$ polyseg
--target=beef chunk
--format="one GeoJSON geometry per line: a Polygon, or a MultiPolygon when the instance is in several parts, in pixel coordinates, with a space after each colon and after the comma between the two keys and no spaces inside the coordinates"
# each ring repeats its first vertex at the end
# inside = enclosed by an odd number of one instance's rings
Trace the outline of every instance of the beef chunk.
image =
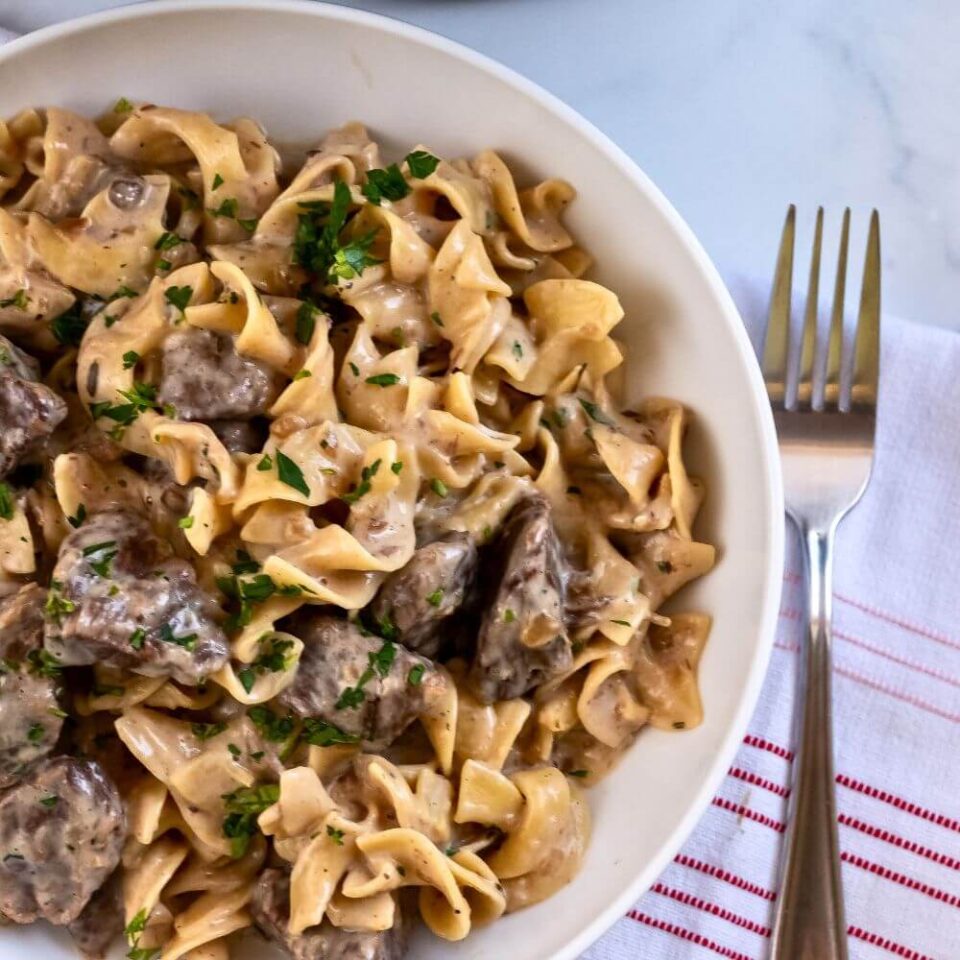
{"type": "Polygon", "coordinates": [[[290,903],[290,882],[288,874],[278,869],[267,869],[260,877],[255,887],[250,905],[250,911],[259,930],[270,940],[282,946],[293,960],[400,960],[407,953],[407,933],[399,902],[396,909],[394,925],[388,930],[377,933],[339,929],[325,920],[321,925],[309,928],[301,934],[292,937],[288,930],[290,903]]]}
{"type": "Polygon", "coordinates": [[[173,405],[179,418],[187,420],[246,420],[265,413],[278,395],[281,387],[281,378],[265,364],[237,353],[232,336],[194,327],[187,327],[171,334],[164,342],[162,353],[162,373],[158,393],[160,403],[173,405]]]}
{"type": "Polygon", "coordinates": [[[143,517],[125,509],[95,514],[63,541],[53,574],[45,632],[45,648],[65,665],[103,664],[148,676],[169,676],[184,684],[196,684],[202,677],[219,669],[228,657],[227,639],[215,619],[220,609],[198,585],[191,564],[172,556],[170,547],[154,536],[143,517]]]}
{"type": "Polygon", "coordinates": [[[487,703],[520,696],[569,668],[572,662],[571,645],[564,626],[564,610],[566,601],[565,564],[551,518],[548,502],[539,495],[519,502],[508,517],[500,536],[490,551],[492,571],[483,570],[487,593],[477,643],[477,649],[469,674],[469,687],[481,701],[487,703]]]}
{"type": "Polygon", "coordinates": [[[387,746],[440,695],[446,683],[430,661],[388,641],[363,633],[354,623],[325,614],[307,612],[292,617],[288,631],[302,638],[304,645],[295,681],[275,698],[278,705],[302,717],[314,717],[335,725],[345,732],[362,738],[375,747],[387,746]]]}
{"type": "Polygon", "coordinates": [[[255,453],[262,450],[268,436],[268,425],[266,421],[221,420],[212,421],[208,424],[230,453],[255,453]]]}
{"type": "Polygon", "coordinates": [[[109,948],[122,934],[124,926],[124,913],[121,892],[120,870],[117,870],[92,896],[77,918],[68,924],[68,930],[82,956],[91,960],[102,960],[106,955],[109,948]]]}
{"type": "Polygon", "coordinates": [[[126,829],[125,815],[119,792],[96,762],[59,756],[42,762],[0,799],[0,914],[21,925],[43,918],[60,925],[76,920],[92,896],[118,865],[126,829]]]}
{"type": "Polygon", "coordinates": [[[30,764],[48,755],[56,744],[63,724],[57,697],[56,664],[45,663],[41,652],[43,640],[45,590],[31,583],[0,602],[0,745],[0,787],[8,786],[17,780],[30,764]]]}
{"type": "Polygon", "coordinates": [[[66,402],[51,389],[38,382],[39,366],[29,355],[20,350],[6,338],[0,335],[0,449],[0,480],[10,473],[24,457],[35,451],[67,416],[66,402]]]}
{"type": "Polygon", "coordinates": [[[373,603],[372,611],[378,622],[392,623],[402,643],[409,648],[430,657],[435,656],[440,649],[450,617],[460,609],[471,586],[477,567],[477,549],[472,537],[464,533],[453,533],[418,549],[407,564],[386,579],[373,603]]]}

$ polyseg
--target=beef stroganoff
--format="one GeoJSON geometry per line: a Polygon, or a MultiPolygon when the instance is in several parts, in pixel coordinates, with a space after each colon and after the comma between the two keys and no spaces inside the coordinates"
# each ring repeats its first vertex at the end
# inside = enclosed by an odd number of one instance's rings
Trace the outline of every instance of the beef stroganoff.
{"type": "Polygon", "coordinates": [[[622,410],[613,385],[624,355],[612,334],[623,313],[615,294],[584,277],[592,263],[561,222],[574,188],[555,178],[522,189],[496,152],[447,161],[420,144],[390,164],[358,122],[329,132],[298,170],[287,170],[258,123],[122,101],[95,122],[61,109],[25,110],[0,128],[0,915],[14,925],[44,920],[68,927],[84,954],[98,957],[122,931],[133,960],[222,960],[251,926],[299,960],[402,957],[415,917],[447,941],[551,895],[576,875],[590,836],[586,795],[646,725],[676,731],[701,722],[696,668],[710,625],[703,613],[657,613],[665,599],[713,566],[714,548],[693,538],[702,487],[683,466],[684,408],[656,397],[622,410]]]}

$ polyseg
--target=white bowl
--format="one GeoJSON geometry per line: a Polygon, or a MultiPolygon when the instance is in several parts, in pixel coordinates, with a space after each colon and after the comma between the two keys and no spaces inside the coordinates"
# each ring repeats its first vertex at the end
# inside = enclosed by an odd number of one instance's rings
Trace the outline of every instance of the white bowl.
{"type": "MultiPolygon", "coordinates": [[[[645,730],[613,775],[589,794],[596,828],[588,856],[578,879],[547,902],[503,919],[454,946],[424,935],[414,951],[418,960],[492,960],[508,953],[512,960],[564,960],[575,957],[630,907],[675,854],[714,794],[740,742],[759,692],[774,634],[781,582],[783,522],[777,450],[773,424],[756,361],[733,303],[703,249],[670,204],[627,156],[577,114],[529,81],[460,45],[406,24],[347,8],[308,2],[215,2],[187,0],[125,8],[59,25],[18,40],[0,51],[0,117],[28,105],[56,105],[96,113],[120,96],[209,111],[223,118],[246,114],[264,123],[275,142],[309,142],[330,127],[358,118],[397,156],[422,141],[443,155],[467,155],[490,145],[526,173],[567,178],[580,191],[567,222],[597,261],[596,278],[616,290],[627,313],[617,333],[630,347],[628,377],[632,394],[661,394],[681,399],[695,414],[690,443],[693,469],[707,480],[709,494],[698,532],[721,549],[716,571],[680,595],[681,606],[711,612],[715,622],[699,674],[706,715],[702,727],[679,735],[645,730]]],[[[0,960],[36,955],[51,959],[74,956],[62,935],[41,927],[0,930],[0,960]]]]}

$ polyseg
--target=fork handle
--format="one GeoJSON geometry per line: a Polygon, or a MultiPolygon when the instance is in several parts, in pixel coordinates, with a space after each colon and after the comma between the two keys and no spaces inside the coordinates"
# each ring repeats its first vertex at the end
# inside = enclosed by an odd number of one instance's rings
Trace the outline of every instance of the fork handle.
{"type": "Polygon", "coordinates": [[[799,523],[804,543],[805,574],[808,587],[808,636],[806,655],[798,692],[802,706],[801,726],[781,884],[774,923],[771,956],[774,960],[847,960],[847,949],[836,819],[832,732],[831,689],[831,632],[832,560],[835,524],[823,530],[810,529],[799,523]]]}

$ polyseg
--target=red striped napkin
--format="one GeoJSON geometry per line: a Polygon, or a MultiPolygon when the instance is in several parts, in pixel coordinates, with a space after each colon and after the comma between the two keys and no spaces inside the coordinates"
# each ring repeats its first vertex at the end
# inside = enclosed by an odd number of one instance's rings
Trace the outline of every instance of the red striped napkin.
{"type": "MultiPolygon", "coordinates": [[[[834,637],[834,690],[838,821],[851,960],[960,958],[960,584],[960,335],[885,318],[877,452],[873,479],[863,501],[841,526],[835,574],[834,637]]],[[[791,528],[780,618],[770,670],[749,730],[721,788],[695,832],[651,890],[583,958],[589,960],[652,958],[659,960],[760,960],[768,955],[793,758],[794,685],[803,635],[804,588],[791,528]]],[[[758,315],[744,304],[744,315],[758,315]]]]}

